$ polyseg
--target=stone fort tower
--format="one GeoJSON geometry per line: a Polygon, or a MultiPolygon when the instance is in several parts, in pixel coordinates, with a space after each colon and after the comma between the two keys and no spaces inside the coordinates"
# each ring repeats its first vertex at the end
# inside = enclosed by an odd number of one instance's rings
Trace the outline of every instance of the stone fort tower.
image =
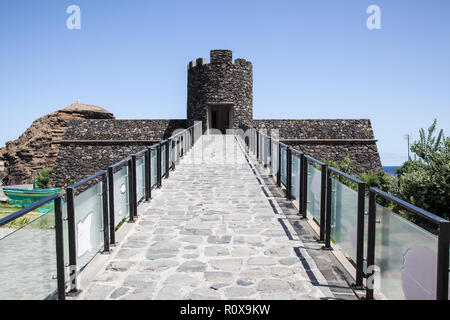
{"type": "Polygon", "coordinates": [[[101,119],[80,119],[68,121],[63,137],[59,143],[59,151],[54,168],[53,186],[66,186],[72,179],[78,181],[163,139],[170,137],[175,129],[186,128],[192,125],[194,121],[202,121],[203,129],[216,128],[224,132],[226,129],[252,127],[266,130],[269,135],[273,129],[277,130],[281,141],[320,160],[326,159],[341,160],[348,156],[352,162],[351,168],[355,174],[371,170],[381,170],[381,164],[370,120],[366,119],[253,119],[253,70],[252,63],[242,59],[233,60],[231,50],[211,50],[209,64],[203,57],[191,62],[188,67],[187,92],[187,119],[157,119],[135,120],[101,119]]]}
{"type": "Polygon", "coordinates": [[[231,50],[212,50],[210,54],[210,61],[209,65],[203,57],[189,63],[188,68],[187,116],[188,121],[202,121],[204,130],[207,128],[215,128],[220,130],[225,133],[225,129],[239,128],[240,123],[248,123],[253,117],[253,77],[252,64],[244,59],[236,59],[233,63],[231,50]]]}

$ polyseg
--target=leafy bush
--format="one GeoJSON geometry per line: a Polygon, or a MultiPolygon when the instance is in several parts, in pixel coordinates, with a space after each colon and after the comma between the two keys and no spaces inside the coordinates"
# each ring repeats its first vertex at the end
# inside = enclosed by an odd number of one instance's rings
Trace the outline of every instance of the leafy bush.
{"type": "Polygon", "coordinates": [[[50,181],[53,169],[51,168],[45,168],[41,170],[37,176],[34,182],[34,187],[40,189],[52,188],[51,187],[50,181]]]}
{"type": "MultiPolygon", "coordinates": [[[[351,169],[351,160],[348,156],[346,157],[340,161],[333,160],[329,159],[325,159],[321,161],[325,163],[329,166],[327,167],[332,167],[342,172],[352,176],[353,175],[351,169]]],[[[357,184],[350,180],[342,176],[337,174],[333,174],[333,178],[341,182],[346,185],[355,190],[357,190],[357,184]]]]}
{"type": "Polygon", "coordinates": [[[389,174],[382,170],[378,171],[372,171],[364,172],[356,177],[366,183],[366,188],[377,188],[388,193],[395,194],[397,190],[398,184],[398,179],[394,176],[389,174]]]}

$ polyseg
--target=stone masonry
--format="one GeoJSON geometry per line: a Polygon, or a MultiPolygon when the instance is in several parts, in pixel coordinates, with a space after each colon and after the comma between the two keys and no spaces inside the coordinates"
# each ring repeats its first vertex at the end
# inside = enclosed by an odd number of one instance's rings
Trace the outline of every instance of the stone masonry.
{"type": "MultiPolygon", "coordinates": [[[[231,128],[239,128],[245,125],[268,130],[279,130],[280,140],[320,160],[329,159],[340,160],[348,156],[352,161],[352,168],[355,174],[370,170],[381,170],[381,164],[370,120],[366,119],[319,119],[315,120],[289,119],[253,119],[253,68],[252,63],[243,59],[233,59],[231,50],[212,50],[209,64],[205,58],[199,58],[190,62],[188,66],[187,93],[187,119],[173,120],[114,120],[109,118],[72,120],[67,122],[67,126],[57,127],[58,139],[50,138],[51,133],[47,133],[37,140],[44,142],[37,153],[17,153],[22,160],[32,163],[32,170],[25,171],[29,176],[28,183],[34,173],[46,166],[54,166],[53,184],[59,187],[68,185],[71,179],[78,181],[154,143],[170,136],[175,129],[186,128],[193,125],[194,121],[202,121],[204,132],[211,127],[212,107],[222,110],[229,110],[230,120],[227,125],[231,128]],[[53,160],[41,162],[38,159],[46,159],[48,154],[53,160]]],[[[19,161],[4,155],[7,167],[19,161]]],[[[10,179],[14,179],[15,174],[10,174],[10,179]]]]}

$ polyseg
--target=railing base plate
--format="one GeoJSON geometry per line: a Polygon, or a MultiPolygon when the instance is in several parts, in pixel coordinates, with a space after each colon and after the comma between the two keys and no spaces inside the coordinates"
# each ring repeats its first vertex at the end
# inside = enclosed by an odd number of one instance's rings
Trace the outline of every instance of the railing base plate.
{"type": "Polygon", "coordinates": [[[72,290],[68,292],[66,292],[65,296],[68,297],[76,297],[80,295],[82,291],[83,290],[72,290]]]}

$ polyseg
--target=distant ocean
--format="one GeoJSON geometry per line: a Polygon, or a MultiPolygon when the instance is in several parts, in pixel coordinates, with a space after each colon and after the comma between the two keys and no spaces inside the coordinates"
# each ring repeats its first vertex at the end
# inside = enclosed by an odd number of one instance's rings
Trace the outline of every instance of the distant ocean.
{"type": "Polygon", "coordinates": [[[385,172],[392,175],[397,176],[396,169],[400,168],[400,166],[384,166],[382,167],[385,172]]]}

